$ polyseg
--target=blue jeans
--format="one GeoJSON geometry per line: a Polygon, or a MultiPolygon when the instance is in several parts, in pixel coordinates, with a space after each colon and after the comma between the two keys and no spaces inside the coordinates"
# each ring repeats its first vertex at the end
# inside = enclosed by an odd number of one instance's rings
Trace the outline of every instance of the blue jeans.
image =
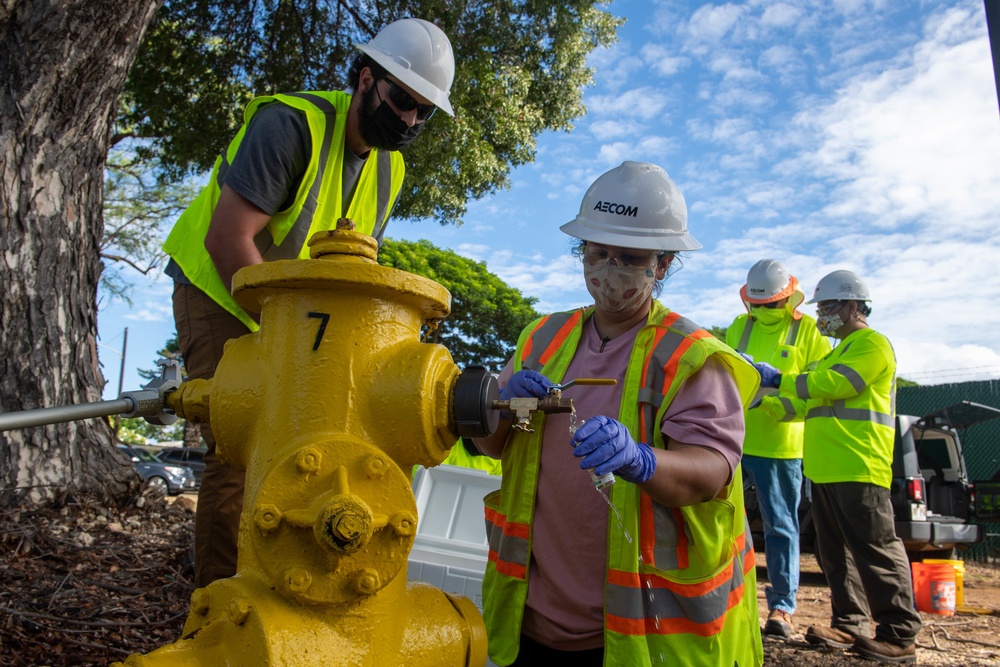
{"type": "Polygon", "coordinates": [[[769,585],[764,589],[769,610],[780,609],[792,615],[796,609],[796,596],[799,580],[799,531],[798,508],[801,494],[802,480],[801,459],[776,459],[746,455],[742,459],[745,485],[753,484],[756,488],[756,495],[764,527],[765,549],[769,585]]]}

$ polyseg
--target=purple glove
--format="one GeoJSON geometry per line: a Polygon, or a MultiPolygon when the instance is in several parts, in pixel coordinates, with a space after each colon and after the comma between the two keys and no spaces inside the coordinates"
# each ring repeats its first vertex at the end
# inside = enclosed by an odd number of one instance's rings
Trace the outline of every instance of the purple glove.
{"type": "Polygon", "coordinates": [[[767,387],[778,388],[781,380],[781,372],[776,368],[764,362],[753,363],[755,368],[761,375],[761,387],[767,387]]]}
{"type": "Polygon", "coordinates": [[[509,400],[513,398],[544,398],[553,384],[547,377],[535,371],[525,369],[513,374],[500,393],[500,400],[509,400]]]}
{"type": "Polygon", "coordinates": [[[573,455],[584,458],[580,463],[581,469],[592,469],[599,476],[612,472],[629,482],[638,484],[647,482],[653,475],[656,465],[656,460],[653,450],[647,444],[635,442],[624,425],[613,419],[601,415],[589,419],[577,430],[571,440],[574,450],[573,455]]]}
{"type": "Polygon", "coordinates": [[[749,363],[753,365],[755,363],[753,357],[743,352],[738,352],[739,355],[743,358],[749,363]]]}

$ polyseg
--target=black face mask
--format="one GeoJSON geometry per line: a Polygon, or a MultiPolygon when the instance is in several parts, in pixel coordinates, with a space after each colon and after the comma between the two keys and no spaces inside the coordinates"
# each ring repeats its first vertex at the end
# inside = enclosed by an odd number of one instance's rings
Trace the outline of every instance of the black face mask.
{"type": "Polygon", "coordinates": [[[376,82],[364,93],[359,126],[360,133],[366,144],[379,149],[393,151],[398,151],[408,146],[420,133],[424,123],[418,123],[411,127],[399,118],[387,102],[383,101],[372,111],[368,111],[371,107],[375,93],[376,82]]]}

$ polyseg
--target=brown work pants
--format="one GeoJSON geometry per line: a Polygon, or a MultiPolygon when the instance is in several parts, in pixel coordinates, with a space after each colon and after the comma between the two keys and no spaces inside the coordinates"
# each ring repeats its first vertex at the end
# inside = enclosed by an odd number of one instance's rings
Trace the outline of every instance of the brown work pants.
{"type": "MultiPolygon", "coordinates": [[[[195,586],[203,587],[216,580],[232,576],[236,573],[239,521],[243,506],[245,471],[221,462],[216,453],[216,442],[208,423],[200,429],[208,448],[204,460],[206,464],[198,497],[195,525],[195,586]]],[[[226,341],[250,333],[242,322],[193,285],[175,283],[173,298],[174,313],[179,347],[189,379],[211,379],[221,359],[226,341]]]]}
{"type": "Polygon", "coordinates": [[[844,482],[812,485],[812,510],[816,534],[817,555],[831,591],[832,627],[860,636],[870,637],[870,617],[876,621],[875,636],[877,640],[903,646],[912,645],[921,627],[920,615],[915,611],[909,563],[901,540],[896,536],[889,489],[868,483],[844,482]]]}

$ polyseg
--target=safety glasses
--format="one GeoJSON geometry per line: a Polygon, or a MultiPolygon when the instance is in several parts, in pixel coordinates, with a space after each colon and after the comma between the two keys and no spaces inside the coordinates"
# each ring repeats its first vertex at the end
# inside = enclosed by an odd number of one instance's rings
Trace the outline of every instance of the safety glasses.
{"type": "Polygon", "coordinates": [[[819,315],[823,316],[831,314],[843,307],[844,303],[843,301],[830,301],[826,302],[817,303],[817,311],[819,315]]]}
{"type": "Polygon", "coordinates": [[[656,253],[628,252],[620,252],[613,257],[605,247],[588,243],[582,251],[582,260],[587,264],[593,267],[602,267],[614,259],[619,267],[627,269],[640,268],[638,269],[653,268],[656,264],[659,257],[656,253]]]}
{"type": "MultiPolygon", "coordinates": [[[[427,120],[434,115],[437,109],[436,105],[424,105],[420,104],[400,85],[387,78],[382,79],[388,84],[388,98],[400,111],[405,112],[416,109],[416,116],[417,120],[422,122],[427,120]]],[[[375,90],[378,91],[377,85],[375,90]]],[[[381,100],[381,94],[379,96],[381,100]]]]}

